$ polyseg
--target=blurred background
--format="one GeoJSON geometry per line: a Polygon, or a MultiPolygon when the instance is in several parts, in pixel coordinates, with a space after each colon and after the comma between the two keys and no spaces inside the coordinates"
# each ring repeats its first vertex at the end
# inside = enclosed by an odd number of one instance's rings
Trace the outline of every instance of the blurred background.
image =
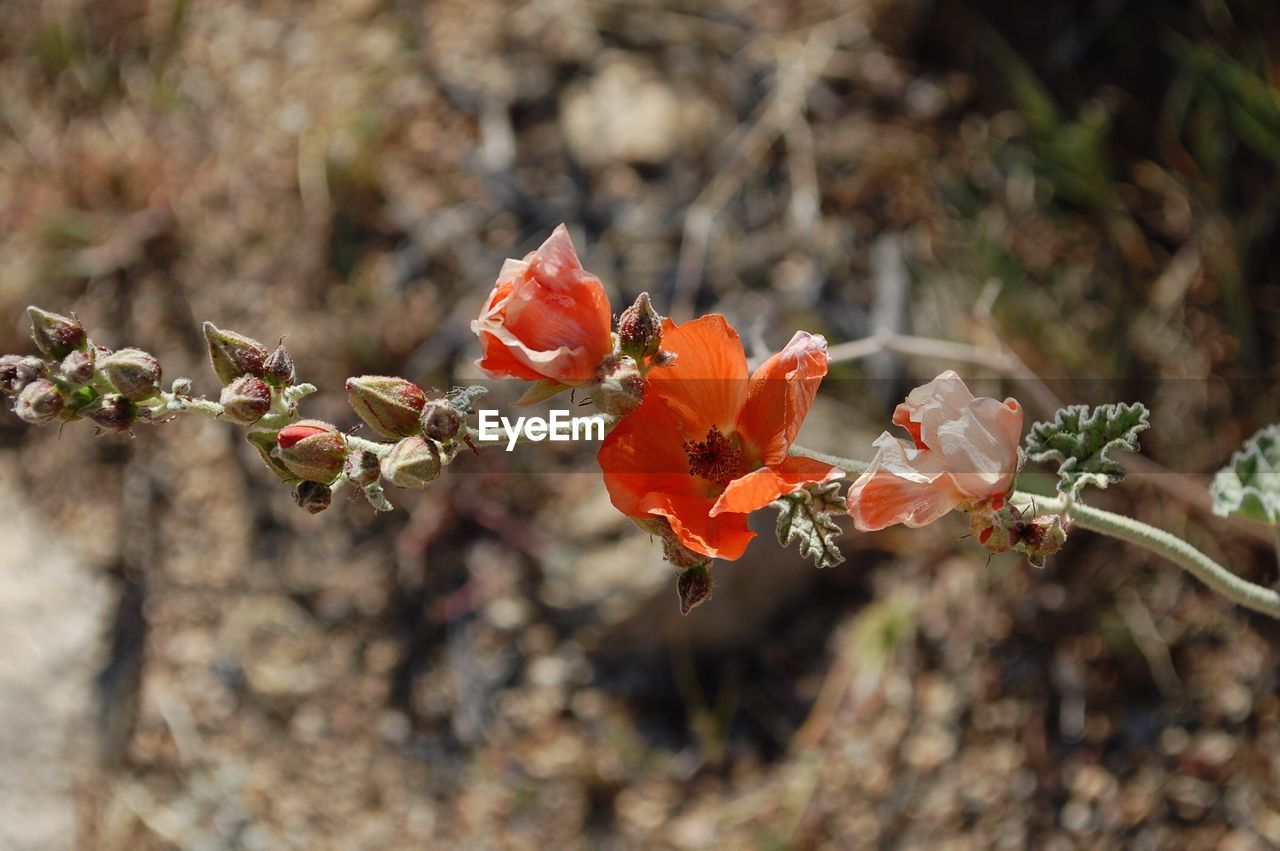
{"type": "MultiPolygon", "coordinates": [[[[476,378],[469,327],[505,256],[522,256],[563,220],[619,308],[644,289],[673,317],[725,312],[758,359],[802,327],[847,342],[880,328],[977,346],[975,364],[885,353],[835,367],[803,436],[810,447],[865,456],[894,403],[915,383],[953,366],[988,394],[1018,394],[1035,420],[1064,402],[1144,401],[1154,413],[1136,474],[1093,500],[1172,529],[1257,582],[1278,577],[1270,530],[1208,517],[1202,488],[1245,436],[1280,417],[1280,11],[1271,0],[847,0],[442,0],[438,1],[8,0],[0,5],[0,351],[29,353],[25,305],[78,314],[99,343],[141,346],[212,394],[199,328],[204,319],[272,343],[285,333],[302,377],[322,387],[306,411],[351,426],[341,386],[348,374],[394,373],[437,387],[476,378]]],[[[1280,846],[1280,626],[1232,606],[1150,555],[1082,532],[1043,571],[956,540],[968,529],[954,516],[919,532],[845,533],[846,565],[820,572],[772,543],[769,511],[746,558],[716,567],[716,597],[683,619],[659,547],[610,508],[588,446],[465,457],[427,492],[393,492],[394,515],[342,500],[317,518],[302,513],[231,426],[188,418],[126,438],[93,435],[85,422],[36,430],[0,414],[0,849],[807,848],[1261,849],[1280,846]]]]}

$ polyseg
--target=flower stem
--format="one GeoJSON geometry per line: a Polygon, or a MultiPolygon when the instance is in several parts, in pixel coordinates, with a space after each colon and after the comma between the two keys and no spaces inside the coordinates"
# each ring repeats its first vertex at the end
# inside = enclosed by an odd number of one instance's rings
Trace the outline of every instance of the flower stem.
{"type": "MultiPolygon", "coordinates": [[[[1166,558],[1193,575],[1216,592],[1242,606],[1280,620],[1280,592],[1245,580],[1218,563],[1188,543],[1168,532],[1131,518],[1075,502],[1070,503],[1063,497],[1046,497],[1015,491],[1010,500],[1024,506],[1034,504],[1036,515],[1063,514],[1070,508],[1070,521],[1076,526],[1141,547],[1166,558]]],[[[791,454],[823,461],[838,466],[851,473],[866,470],[866,463],[792,446],[791,454]]],[[[1276,544],[1280,548],[1280,535],[1276,544]]]]}
{"type": "Polygon", "coordinates": [[[845,471],[846,475],[853,476],[859,475],[867,469],[870,464],[860,460],[842,457],[821,452],[797,445],[790,446],[789,455],[807,458],[836,466],[845,471]]]}
{"type": "MultiPolygon", "coordinates": [[[[1128,517],[1075,502],[1071,507],[1071,521],[1074,525],[1139,546],[1165,557],[1196,577],[1215,591],[1242,606],[1280,620],[1280,592],[1244,580],[1191,545],[1170,533],[1128,517]]],[[[1017,492],[1011,497],[1015,502],[1029,503],[1034,499],[1037,514],[1062,513],[1067,506],[1063,497],[1047,498],[1017,492]]]]}

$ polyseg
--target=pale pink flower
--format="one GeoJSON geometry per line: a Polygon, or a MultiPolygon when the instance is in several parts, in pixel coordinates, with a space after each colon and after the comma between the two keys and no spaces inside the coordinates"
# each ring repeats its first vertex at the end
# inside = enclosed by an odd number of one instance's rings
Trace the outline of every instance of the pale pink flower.
{"type": "Polygon", "coordinates": [[[870,531],[901,523],[909,527],[925,526],[966,502],[991,502],[996,509],[1012,487],[1018,467],[1023,411],[1013,397],[1000,401],[987,397],[974,397],[957,374],[949,369],[927,384],[913,390],[896,409],[892,421],[910,433],[912,441],[902,440],[885,431],[874,443],[878,450],[869,468],[852,484],[848,496],[849,512],[859,530],[870,531]]]}

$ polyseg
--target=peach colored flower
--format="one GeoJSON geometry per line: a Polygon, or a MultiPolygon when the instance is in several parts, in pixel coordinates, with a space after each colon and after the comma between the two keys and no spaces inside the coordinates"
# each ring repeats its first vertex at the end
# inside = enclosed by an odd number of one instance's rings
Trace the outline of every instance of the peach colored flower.
{"type": "Polygon", "coordinates": [[[550,381],[576,386],[593,380],[596,368],[613,349],[610,305],[600,280],[581,266],[565,225],[559,225],[541,247],[521,260],[506,260],[481,314],[470,326],[481,342],[482,356],[477,365],[491,376],[550,381]]]}
{"type": "Polygon", "coordinates": [[[665,517],[681,544],[690,550],[714,558],[737,559],[755,534],[748,527],[747,514],[807,485],[840,478],[844,472],[828,464],[787,454],[828,369],[826,341],[820,336],[798,331],[784,349],[761,365],[750,377],[740,338],[721,315],[708,315],[678,326],[668,319],[663,322],[662,347],[678,355],[673,364],[650,372],[641,405],[618,424],[603,442],[598,458],[613,505],[630,518],[665,517]]]}
{"type": "Polygon", "coordinates": [[[1017,400],[974,397],[956,373],[949,369],[927,384],[913,390],[894,412],[893,423],[906,429],[913,441],[904,441],[885,431],[874,443],[878,450],[869,468],[852,484],[848,496],[849,512],[858,528],[867,532],[900,523],[912,528],[926,525],[968,501],[991,501],[996,509],[1011,488],[1018,469],[1023,413],[1017,400]]]}

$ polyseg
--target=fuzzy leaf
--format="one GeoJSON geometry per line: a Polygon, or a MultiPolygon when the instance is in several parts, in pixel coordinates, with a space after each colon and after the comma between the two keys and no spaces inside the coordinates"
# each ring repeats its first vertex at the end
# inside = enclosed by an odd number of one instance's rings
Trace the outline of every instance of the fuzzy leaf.
{"type": "Polygon", "coordinates": [[[1210,488],[1213,501],[1213,511],[1220,516],[1236,516],[1280,526],[1280,425],[1273,425],[1259,431],[1246,441],[1232,457],[1228,465],[1217,473],[1210,488]]]}
{"type": "Polygon", "coordinates": [[[472,385],[465,387],[455,387],[451,389],[446,398],[449,404],[455,408],[464,419],[471,411],[478,400],[488,392],[488,388],[477,385],[472,385]]]}
{"type": "Polygon", "coordinates": [[[1122,479],[1126,473],[1123,466],[1110,455],[1116,450],[1139,451],[1138,433],[1148,428],[1149,411],[1140,403],[1117,403],[1090,408],[1084,405],[1072,405],[1058,411],[1053,422],[1040,422],[1033,425],[1026,439],[1028,458],[1038,462],[1058,462],[1058,491],[1075,497],[1087,484],[1102,488],[1122,479]]]}
{"type": "Polygon", "coordinates": [[[776,529],[777,539],[782,546],[789,546],[793,540],[798,541],[799,551],[804,557],[812,559],[818,568],[837,566],[845,560],[836,543],[836,538],[841,534],[841,528],[830,515],[835,512],[844,512],[847,507],[845,499],[839,492],[839,482],[832,482],[809,487],[784,496],[772,503],[779,511],[776,529]]]}
{"type": "Polygon", "coordinates": [[[376,482],[361,489],[369,504],[378,512],[389,512],[394,511],[394,507],[389,501],[385,495],[384,489],[380,483],[376,482]]]}

